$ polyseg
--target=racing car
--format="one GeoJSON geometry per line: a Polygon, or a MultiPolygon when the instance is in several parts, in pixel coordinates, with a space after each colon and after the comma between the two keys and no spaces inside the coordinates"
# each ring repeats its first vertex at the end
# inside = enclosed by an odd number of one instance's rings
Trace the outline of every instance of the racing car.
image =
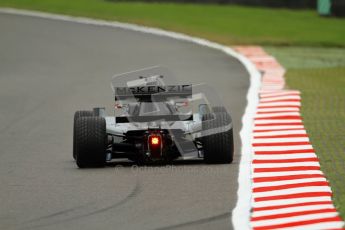
{"type": "Polygon", "coordinates": [[[94,108],[90,110],[77,111],[74,115],[73,142],[73,156],[79,168],[94,167],[104,167],[106,163],[118,158],[126,158],[139,164],[156,163],[169,163],[178,159],[202,159],[209,164],[225,164],[233,162],[234,150],[232,118],[223,105],[211,106],[205,94],[204,90],[190,84],[166,85],[163,80],[164,76],[159,74],[143,74],[141,70],[131,73],[138,79],[129,80],[123,85],[117,85],[122,82],[112,80],[112,86],[115,98],[114,113],[111,117],[107,115],[105,108],[94,108]]]}

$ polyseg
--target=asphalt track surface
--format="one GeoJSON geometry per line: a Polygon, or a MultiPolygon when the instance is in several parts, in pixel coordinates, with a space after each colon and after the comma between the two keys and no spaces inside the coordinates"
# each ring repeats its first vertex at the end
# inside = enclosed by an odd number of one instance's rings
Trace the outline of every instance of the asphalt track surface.
{"type": "Polygon", "coordinates": [[[249,84],[249,75],[238,61],[218,51],[191,43],[132,31],[31,17],[10,15],[1,13],[0,18],[0,179],[0,229],[216,229],[231,229],[231,212],[236,203],[239,156],[241,143],[239,136],[241,120],[246,104],[246,95],[249,84]],[[135,167],[129,164],[112,164],[100,169],[78,169],[72,159],[72,120],[75,111],[100,106],[112,107],[113,101],[110,80],[114,74],[156,65],[165,66],[172,70],[181,82],[208,83],[218,91],[234,120],[235,140],[235,159],[232,165],[206,165],[201,162],[184,162],[164,167],[135,167]]]}

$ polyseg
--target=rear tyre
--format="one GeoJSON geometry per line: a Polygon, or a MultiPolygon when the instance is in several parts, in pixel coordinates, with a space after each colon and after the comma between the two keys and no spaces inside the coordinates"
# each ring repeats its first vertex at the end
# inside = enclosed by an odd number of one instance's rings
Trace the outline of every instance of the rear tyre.
{"type": "Polygon", "coordinates": [[[203,131],[205,132],[205,136],[202,137],[202,142],[204,153],[204,161],[209,164],[227,164],[232,163],[234,154],[234,150],[233,131],[231,118],[229,114],[224,112],[220,112],[213,114],[205,114],[202,119],[203,120],[202,125],[203,131]]]}
{"type": "Polygon", "coordinates": [[[76,143],[75,138],[76,120],[80,118],[81,117],[89,117],[94,116],[93,111],[76,111],[74,115],[74,119],[73,132],[73,159],[76,160],[76,143]]]}
{"type": "Polygon", "coordinates": [[[106,161],[107,136],[106,131],[106,123],[104,117],[80,117],[76,122],[76,128],[75,132],[76,142],[76,163],[79,168],[92,167],[102,167],[105,165],[106,161]]]}

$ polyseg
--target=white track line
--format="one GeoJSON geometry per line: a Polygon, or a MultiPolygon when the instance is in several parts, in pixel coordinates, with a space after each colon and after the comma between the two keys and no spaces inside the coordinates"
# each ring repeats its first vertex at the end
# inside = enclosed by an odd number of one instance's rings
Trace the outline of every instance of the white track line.
{"type": "Polygon", "coordinates": [[[275,210],[257,211],[251,216],[253,217],[257,217],[269,215],[279,214],[283,213],[287,213],[296,212],[313,210],[328,209],[334,208],[335,207],[331,204],[326,204],[324,205],[311,205],[292,207],[279,209],[275,210]]]}
{"type": "Polygon", "coordinates": [[[261,102],[271,102],[275,101],[288,100],[301,100],[301,97],[298,95],[290,95],[286,96],[280,96],[272,98],[264,98],[259,101],[261,102]]]}
{"type": "Polygon", "coordinates": [[[263,131],[267,130],[265,131],[278,130],[276,131],[287,129],[285,130],[291,129],[289,130],[294,129],[304,129],[304,126],[302,125],[292,125],[288,126],[286,125],[282,125],[280,126],[257,126],[254,128],[254,132],[257,131],[263,131]]]}
{"type": "Polygon", "coordinates": [[[319,177],[315,178],[300,179],[290,180],[282,180],[270,182],[256,182],[254,186],[253,185],[253,190],[254,188],[267,187],[274,186],[285,185],[301,183],[314,182],[327,182],[326,178],[322,177],[319,177]]]}
{"type": "MultiPolygon", "coordinates": [[[[253,183],[252,198],[253,209],[251,223],[251,227],[259,229],[276,229],[280,227],[301,227],[301,229],[311,229],[323,226],[331,227],[335,226],[340,227],[344,224],[331,202],[331,189],[320,168],[320,164],[307,135],[302,122],[302,118],[299,112],[301,104],[300,92],[282,90],[285,85],[284,74],[286,70],[276,71],[281,66],[276,60],[266,54],[262,48],[258,48],[254,51],[261,54],[253,58],[249,57],[259,69],[263,71],[264,76],[260,93],[260,100],[255,118],[252,141],[254,153],[252,167],[253,171],[252,176],[253,183]],[[330,202],[325,205],[304,205],[309,201],[319,202],[324,201],[330,202]],[[275,205],[289,205],[290,207],[279,207],[275,205]],[[266,209],[258,211],[259,206],[266,209]]],[[[242,49],[247,55],[251,53],[242,48],[242,49]]]]}
{"type": "Polygon", "coordinates": [[[255,227],[261,227],[273,225],[280,224],[295,222],[308,220],[312,220],[325,218],[330,217],[335,217],[338,215],[337,212],[328,212],[330,213],[312,214],[300,216],[291,217],[275,219],[258,221],[252,221],[252,226],[255,227]]]}
{"type": "Polygon", "coordinates": [[[289,106],[301,106],[301,103],[299,102],[283,102],[285,103],[279,102],[261,102],[260,101],[259,106],[282,106],[280,105],[289,106]]]}
{"type": "Polygon", "coordinates": [[[263,136],[267,136],[284,135],[301,134],[307,134],[305,130],[286,130],[284,131],[276,131],[262,132],[258,132],[254,134],[254,138],[256,137],[263,136]]]}
{"type": "Polygon", "coordinates": [[[9,8],[0,8],[0,12],[3,13],[18,15],[23,15],[42,18],[85,24],[118,28],[166,37],[189,42],[221,51],[230,56],[237,59],[241,62],[249,73],[250,77],[250,86],[247,95],[247,104],[244,115],[242,118],[242,128],[240,132],[240,136],[242,141],[241,155],[241,159],[239,167],[239,174],[238,179],[239,187],[237,192],[238,198],[236,206],[232,212],[232,222],[235,229],[245,230],[250,229],[249,221],[250,217],[251,201],[251,186],[250,177],[252,156],[251,155],[251,141],[249,137],[252,135],[252,126],[253,116],[255,113],[258,102],[257,96],[261,83],[261,75],[254,65],[244,56],[226,46],[203,39],[165,30],[147,27],[127,23],[113,22],[102,20],[91,19],[82,17],[75,17],[48,13],[44,13],[35,11],[21,10],[9,8]]]}
{"type": "MultiPolygon", "coordinates": [[[[172,38],[179,40],[190,42],[203,46],[219,50],[239,60],[245,67],[250,75],[250,87],[247,94],[247,99],[248,103],[242,121],[243,126],[240,134],[242,141],[242,155],[239,170],[238,183],[239,181],[238,198],[236,206],[232,213],[232,220],[235,229],[250,229],[249,221],[251,205],[250,203],[251,197],[250,191],[251,191],[250,175],[251,169],[250,165],[252,158],[251,138],[247,138],[252,135],[253,121],[253,116],[259,103],[257,96],[259,91],[260,83],[260,74],[254,65],[245,57],[228,47],[202,39],[178,33],[126,23],[112,22],[79,17],[75,17],[46,13],[6,8],[1,8],[0,12],[10,14],[23,15],[77,23],[118,28],[172,38]]],[[[273,112],[299,112],[300,101],[293,101],[279,102],[279,100],[290,99],[298,99],[299,92],[291,90],[280,90],[278,93],[273,90],[282,89],[285,82],[283,77],[285,70],[281,68],[280,64],[272,57],[263,58],[258,56],[257,58],[252,58],[262,70],[266,71],[264,82],[261,92],[262,101],[257,112],[266,112],[267,114],[273,112]],[[271,74],[276,74],[280,80],[275,80],[271,74]],[[295,107],[276,107],[282,104],[295,107]]],[[[254,203],[255,207],[267,205],[290,204],[294,202],[321,201],[330,201],[330,197],[326,196],[320,197],[308,197],[284,200],[263,201],[254,203]]],[[[329,216],[337,216],[337,212],[331,213],[316,214],[302,217],[284,218],[287,221],[305,220],[307,218],[323,218],[329,216]]],[[[313,227],[324,228],[321,226],[333,227],[337,228],[342,226],[344,222],[334,222],[334,225],[320,223],[308,226],[313,227]]],[[[275,224],[274,220],[252,222],[252,226],[263,226],[275,224]]],[[[281,131],[274,132],[269,131],[261,133],[256,133],[255,136],[264,136],[265,134],[282,133],[281,131]]],[[[316,173],[312,170],[302,172],[298,171],[290,172],[290,175],[296,173],[316,173]]],[[[300,132],[285,131],[283,133],[298,133],[300,132]]],[[[260,176],[260,173],[256,173],[253,177],[260,176]]],[[[276,175],[280,172],[275,172],[269,175],[276,175]]],[[[276,219],[277,224],[282,222],[280,218],[278,222],[276,219]]],[[[268,191],[260,194],[270,194],[268,191]]],[[[265,130],[272,130],[273,127],[271,127],[265,130]]],[[[304,226],[300,229],[309,229],[304,226]]],[[[319,170],[314,171],[321,173],[319,170]]],[[[280,125],[279,129],[283,129],[280,125]]]]}
{"type": "Polygon", "coordinates": [[[314,202],[327,201],[331,202],[332,200],[330,196],[324,196],[320,197],[305,197],[301,198],[287,199],[273,200],[257,202],[253,204],[253,208],[268,207],[280,205],[284,205],[297,204],[308,202],[314,202]]]}
{"type": "Polygon", "coordinates": [[[267,177],[284,176],[291,176],[295,175],[310,174],[318,174],[323,175],[321,171],[320,173],[320,170],[304,170],[302,171],[288,171],[270,172],[257,172],[253,173],[253,178],[263,177],[267,177]]]}
{"type": "Polygon", "coordinates": [[[320,166],[319,162],[298,162],[294,163],[256,163],[254,167],[254,169],[265,168],[274,168],[291,167],[310,166],[315,166],[320,167],[320,166]]]}
{"type": "Polygon", "coordinates": [[[268,125],[284,123],[300,123],[303,121],[300,119],[261,119],[259,120],[255,120],[254,124],[264,124],[268,125]]]}
{"type": "Polygon", "coordinates": [[[280,228],[280,230],[318,230],[322,229],[327,230],[327,229],[332,230],[337,230],[335,229],[341,230],[343,226],[343,222],[341,221],[334,221],[336,222],[331,222],[312,224],[300,226],[287,228],[280,228]]]}
{"type": "Polygon", "coordinates": [[[257,138],[253,140],[253,144],[262,143],[276,143],[293,142],[308,142],[309,140],[309,138],[307,137],[300,137],[298,138],[262,138],[264,139],[257,138]]]}
{"type": "Polygon", "coordinates": [[[288,189],[276,190],[264,192],[253,192],[253,198],[258,198],[274,196],[287,195],[300,193],[313,192],[331,192],[331,190],[329,186],[304,186],[306,187],[301,187],[288,189]]]}
{"type": "Polygon", "coordinates": [[[313,150],[313,149],[312,145],[299,145],[295,146],[269,146],[257,147],[253,147],[254,151],[276,151],[293,150],[304,150],[308,149],[313,150]]]}
{"type": "Polygon", "coordinates": [[[257,112],[261,113],[264,112],[266,113],[271,112],[281,112],[292,111],[299,112],[300,110],[299,108],[295,107],[291,107],[287,108],[259,108],[258,107],[257,112]]]}
{"type": "Polygon", "coordinates": [[[278,154],[256,155],[252,158],[254,159],[263,160],[270,160],[289,159],[293,159],[310,158],[317,158],[316,154],[314,153],[296,153],[294,154],[278,154]]]}
{"type": "Polygon", "coordinates": [[[254,117],[256,118],[260,118],[273,117],[288,116],[300,116],[300,113],[298,112],[293,111],[291,112],[280,112],[272,113],[258,114],[254,117]]]}

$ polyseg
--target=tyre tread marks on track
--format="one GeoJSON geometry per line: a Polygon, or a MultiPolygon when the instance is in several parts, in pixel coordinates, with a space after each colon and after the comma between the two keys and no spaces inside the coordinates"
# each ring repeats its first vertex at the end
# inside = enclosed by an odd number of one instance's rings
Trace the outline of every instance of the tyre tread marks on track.
{"type": "Polygon", "coordinates": [[[155,230],[169,230],[178,229],[186,227],[190,227],[197,228],[197,226],[202,224],[209,223],[213,221],[215,221],[228,218],[230,222],[230,220],[231,212],[228,212],[214,216],[193,221],[189,222],[182,223],[165,227],[159,228],[155,230]]]}
{"type": "MultiPolygon", "coordinates": [[[[23,224],[26,226],[21,229],[34,229],[46,227],[51,225],[55,225],[60,223],[64,223],[93,215],[99,214],[110,210],[115,209],[123,205],[134,198],[138,196],[141,191],[141,185],[138,181],[135,186],[126,197],[119,201],[113,204],[97,209],[91,209],[90,211],[86,211],[80,214],[85,208],[87,210],[90,205],[92,206],[92,203],[87,204],[64,210],[34,219],[23,224]]],[[[110,202],[106,199],[108,204],[110,202]]]]}
{"type": "Polygon", "coordinates": [[[305,131],[300,113],[301,101],[300,92],[295,90],[285,90],[285,70],[274,57],[270,56],[260,47],[235,47],[237,51],[248,58],[262,74],[262,83],[259,95],[260,100],[254,120],[253,141],[252,145],[254,153],[252,164],[252,209],[250,225],[254,230],[267,229],[343,229],[344,224],[332,202],[332,192],[326,179],[319,166],[319,161],[305,131]]]}
{"type": "MultiPolygon", "coordinates": [[[[183,34],[154,28],[139,26],[140,25],[116,22],[112,22],[81,17],[76,17],[35,11],[15,9],[13,8],[0,8],[0,12],[8,14],[32,16],[38,18],[42,18],[52,20],[65,21],[90,25],[104,26],[122,29],[156,35],[164,37],[167,37],[196,44],[223,52],[227,55],[236,59],[244,66],[251,76],[256,76],[251,78],[251,81],[247,96],[247,98],[253,98],[256,94],[256,89],[259,84],[258,78],[259,76],[258,72],[253,68],[249,60],[233,50],[232,48],[213,42],[201,38],[193,37],[183,34]]],[[[237,202],[237,207],[239,203],[242,204],[239,208],[235,208],[232,213],[232,220],[235,227],[236,228],[247,226],[248,223],[247,218],[247,208],[242,207],[249,207],[249,192],[250,184],[249,180],[242,180],[239,186],[240,187],[239,191],[245,191],[245,196],[237,202]],[[243,218],[243,210],[245,210],[245,218],[243,218]]],[[[252,118],[252,113],[246,112],[242,121],[242,126],[241,135],[243,138],[243,134],[248,134],[251,126],[244,122],[246,118],[252,118]]],[[[245,164],[240,164],[240,171],[246,177],[250,167],[245,164]]],[[[245,111],[253,111],[256,103],[249,101],[245,111]]],[[[250,142],[249,140],[245,140],[242,138],[242,146],[248,147],[250,142]]],[[[61,213],[51,214],[56,217],[65,212],[62,209],[61,213]]],[[[64,210],[69,213],[74,211],[72,210],[64,210]]],[[[244,158],[242,157],[241,161],[245,162],[244,158]]],[[[51,218],[50,216],[43,219],[51,218]]]]}

